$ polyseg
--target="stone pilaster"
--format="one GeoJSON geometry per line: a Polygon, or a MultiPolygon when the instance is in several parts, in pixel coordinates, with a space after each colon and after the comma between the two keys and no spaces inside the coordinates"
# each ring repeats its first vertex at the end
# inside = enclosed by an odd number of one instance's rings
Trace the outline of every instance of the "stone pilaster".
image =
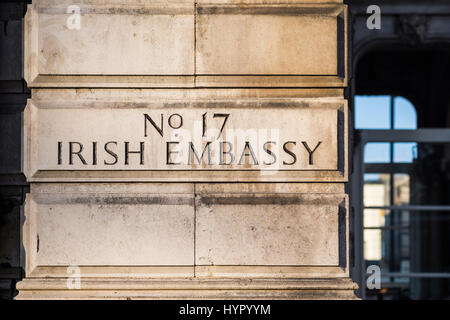
{"type": "Polygon", "coordinates": [[[27,196],[23,242],[26,254],[26,278],[18,285],[19,299],[94,298],[332,299],[353,299],[355,287],[349,276],[349,210],[344,185],[348,180],[347,102],[342,94],[347,82],[346,6],[340,1],[287,1],[282,4],[272,1],[158,1],[84,0],[76,8],[63,1],[40,0],[28,6],[25,28],[25,77],[33,93],[24,114],[24,170],[32,189],[27,196]]]}

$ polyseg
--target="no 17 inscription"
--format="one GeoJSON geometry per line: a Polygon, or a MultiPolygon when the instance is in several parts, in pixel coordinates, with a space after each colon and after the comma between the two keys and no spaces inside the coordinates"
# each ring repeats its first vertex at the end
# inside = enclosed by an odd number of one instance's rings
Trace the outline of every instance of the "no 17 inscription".
{"type": "MultiPolygon", "coordinates": [[[[105,109],[93,110],[77,109],[64,111],[72,114],[52,122],[49,129],[39,136],[40,166],[46,169],[57,170],[337,170],[337,138],[338,130],[336,109],[326,108],[313,110],[306,108],[290,109],[258,108],[204,109],[191,109],[151,109],[117,110],[105,109]]],[[[55,109],[45,110],[49,119],[55,109]]]]}
{"type": "MultiPolygon", "coordinates": [[[[193,141],[182,142],[178,141],[165,141],[166,165],[206,165],[210,166],[214,164],[222,165],[248,165],[259,166],[261,161],[264,166],[276,165],[279,158],[278,145],[281,141],[262,141],[262,145],[253,146],[250,139],[243,133],[241,143],[237,140],[236,145],[241,145],[239,149],[234,148],[234,141],[218,140],[222,134],[228,118],[231,114],[222,114],[214,113],[212,117],[223,117],[224,119],[216,140],[211,139],[207,134],[206,123],[207,112],[202,115],[202,137],[207,139],[196,147],[193,141]],[[262,149],[264,153],[261,160],[256,151],[262,149]],[[181,154],[187,155],[182,158],[181,154]],[[180,146],[184,147],[180,151],[180,146]]],[[[132,156],[137,157],[140,166],[145,166],[145,141],[140,141],[137,150],[132,150],[129,141],[124,141],[122,148],[118,145],[118,141],[110,141],[103,144],[102,151],[109,155],[109,159],[102,160],[104,165],[116,165],[121,159],[124,165],[129,165],[132,156]],[[121,148],[123,157],[118,157],[121,148]]],[[[98,165],[98,141],[91,142],[90,151],[86,150],[82,142],[71,141],[66,143],[68,150],[68,165],[74,165],[75,160],[84,165],[98,165]]],[[[298,143],[300,147],[300,153],[308,158],[308,165],[314,165],[314,154],[323,141],[318,141],[314,147],[310,146],[307,141],[290,141],[282,142],[283,151],[289,160],[283,160],[283,165],[292,166],[297,162],[297,155],[294,150],[298,143]]],[[[164,139],[164,115],[161,113],[161,121],[159,125],[148,114],[144,114],[144,137],[147,137],[147,122],[151,125],[160,136],[164,139]]],[[[180,129],[183,124],[183,117],[179,114],[171,114],[167,124],[174,129],[180,129]],[[175,116],[177,121],[175,126],[172,120],[175,116]]],[[[58,140],[58,166],[63,164],[63,142],[58,140]]]]}

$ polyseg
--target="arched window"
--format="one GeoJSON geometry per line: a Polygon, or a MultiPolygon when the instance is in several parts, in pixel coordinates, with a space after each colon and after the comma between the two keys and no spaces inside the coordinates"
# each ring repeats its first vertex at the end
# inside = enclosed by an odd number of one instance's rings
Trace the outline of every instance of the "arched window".
{"type": "MultiPolygon", "coordinates": [[[[407,99],[403,97],[389,96],[355,96],[355,129],[364,130],[412,130],[417,129],[417,115],[416,110],[412,103],[407,99]]],[[[366,144],[364,152],[364,163],[412,163],[417,156],[417,143],[402,142],[398,143],[373,142],[366,144]]]]}
{"type": "MultiPolygon", "coordinates": [[[[363,252],[363,270],[370,265],[377,265],[383,270],[383,274],[395,272],[409,272],[411,259],[409,252],[410,248],[410,212],[405,210],[396,210],[391,207],[397,205],[410,205],[410,178],[409,171],[404,169],[410,167],[417,157],[417,142],[395,142],[395,138],[388,142],[368,142],[364,144],[363,160],[364,164],[363,179],[364,179],[362,220],[363,252]],[[397,168],[403,168],[399,172],[397,168]]],[[[410,101],[403,97],[385,95],[381,96],[355,96],[355,128],[361,132],[373,130],[390,130],[386,134],[394,137],[401,130],[417,130],[417,116],[416,109],[410,101]]],[[[410,278],[402,278],[382,277],[382,282],[394,288],[401,288],[410,286],[410,278]]]]}

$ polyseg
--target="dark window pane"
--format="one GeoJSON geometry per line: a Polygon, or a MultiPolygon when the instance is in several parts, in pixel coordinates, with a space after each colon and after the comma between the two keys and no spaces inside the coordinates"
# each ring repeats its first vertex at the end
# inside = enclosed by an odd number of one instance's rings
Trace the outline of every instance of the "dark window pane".
{"type": "Polygon", "coordinates": [[[390,110],[391,98],[390,96],[355,96],[355,129],[390,129],[391,119],[391,114],[390,110]]]}
{"type": "Polygon", "coordinates": [[[395,97],[394,100],[394,129],[408,129],[412,130],[417,129],[417,116],[416,111],[412,103],[408,100],[402,97],[395,97]]]}
{"type": "Polygon", "coordinates": [[[364,162],[367,163],[389,163],[390,161],[390,154],[391,152],[390,147],[390,143],[379,142],[375,142],[373,143],[368,143],[365,145],[364,152],[364,162]]]}
{"type": "Polygon", "coordinates": [[[417,143],[394,143],[394,162],[397,163],[412,163],[417,157],[417,143]]]}

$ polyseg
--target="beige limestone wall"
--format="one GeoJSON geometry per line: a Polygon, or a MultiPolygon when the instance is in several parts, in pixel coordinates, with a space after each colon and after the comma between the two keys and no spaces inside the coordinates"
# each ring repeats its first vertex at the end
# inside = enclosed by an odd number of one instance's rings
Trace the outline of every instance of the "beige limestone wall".
{"type": "MultiPolygon", "coordinates": [[[[340,97],[305,97],[300,94],[289,97],[252,97],[206,98],[199,95],[176,98],[168,91],[165,95],[156,97],[140,95],[134,102],[117,100],[110,97],[97,97],[94,103],[87,97],[80,95],[74,97],[69,94],[63,102],[51,97],[37,97],[29,101],[24,116],[24,154],[25,158],[24,169],[29,181],[131,181],[220,181],[289,182],[346,181],[346,165],[347,103],[340,97]],[[206,118],[206,131],[202,130],[202,115],[206,118]],[[249,147],[254,155],[242,158],[243,153],[249,153],[249,147]],[[202,152],[206,152],[204,161],[199,161],[202,152]],[[125,153],[125,143],[133,153],[125,153]],[[74,153],[80,150],[79,154],[70,154],[71,147],[74,153]],[[226,119],[222,116],[214,118],[214,115],[227,115],[226,119]],[[266,152],[270,146],[273,154],[266,152]]],[[[102,90],[94,90],[90,96],[100,95],[102,90]]],[[[224,94],[226,90],[211,89],[218,93],[224,94]]],[[[124,95],[132,95],[132,91],[123,91],[124,95]]]]}
{"type": "Polygon", "coordinates": [[[29,7],[26,18],[25,47],[28,57],[25,61],[25,77],[30,87],[129,87],[140,88],[163,87],[346,87],[346,7],[337,1],[290,1],[283,3],[264,1],[237,3],[226,1],[196,2],[192,1],[81,1],[79,5],[80,15],[79,29],[70,29],[67,24],[70,17],[66,12],[71,2],[35,1],[29,7]]]}
{"type": "Polygon", "coordinates": [[[25,78],[33,93],[24,113],[24,170],[32,190],[27,196],[23,237],[26,277],[18,286],[20,299],[71,298],[224,298],[315,298],[324,299],[353,298],[354,285],[349,278],[349,208],[343,184],[348,181],[347,105],[342,90],[347,84],[346,6],[340,1],[204,1],[80,0],[80,29],[70,29],[66,21],[74,12],[66,13],[70,1],[36,0],[29,6],[25,20],[25,78]],[[207,155],[196,163],[189,144],[194,141],[198,152],[210,141],[213,159],[219,159],[228,141],[237,149],[235,157],[245,159],[228,164],[207,162],[207,155]],[[271,136],[230,135],[236,130],[277,131],[271,136]],[[79,272],[80,287],[72,288],[67,283],[74,278],[73,267],[79,272]],[[171,148],[184,139],[188,148],[178,154],[171,148]],[[215,129],[209,134],[205,134],[205,127],[215,129]],[[245,146],[246,142],[254,146],[254,152],[245,146]],[[180,165],[173,156],[180,156],[183,161],[180,165]]]}

